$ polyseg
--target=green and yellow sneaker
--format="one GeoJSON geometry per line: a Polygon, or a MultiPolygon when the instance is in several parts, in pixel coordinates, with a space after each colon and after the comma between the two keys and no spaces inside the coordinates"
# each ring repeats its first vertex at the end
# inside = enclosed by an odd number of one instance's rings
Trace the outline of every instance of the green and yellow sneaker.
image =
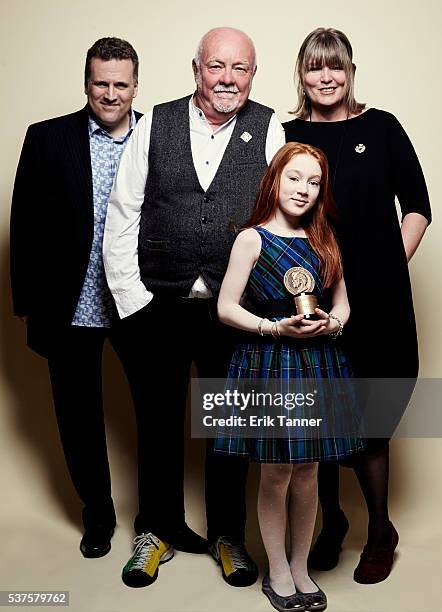
{"type": "Polygon", "coordinates": [[[221,567],[224,580],[230,585],[237,587],[249,586],[256,582],[258,575],[258,568],[247,552],[243,543],[227,537],[219,537],[214,544],[209,547],[209,552],[221,567]]]}
{"type": "Polygon", "coordinates": [[[174,556],[174,551],[171,545],[161,540],[151,533],[138,535],[134,540],[135,548],[135,552],[124,567],[122,573],[122,580],[128,586],[136,588],[147,586],[153,583],[158,578],[158,568],[159,564],[167,562],[174,556]]]}

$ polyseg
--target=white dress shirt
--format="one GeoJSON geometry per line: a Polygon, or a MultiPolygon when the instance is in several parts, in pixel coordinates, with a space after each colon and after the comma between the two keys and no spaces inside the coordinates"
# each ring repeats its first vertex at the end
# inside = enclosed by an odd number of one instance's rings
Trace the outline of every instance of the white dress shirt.
{"type": "MultiPolygon", "coordinates": [[[[103,258],[108,285],[113,295],[120,317],[124,318],[139,310],[149,303],[153,296],[141,280],[138,262],[138,238],[141,210],[145,195],[145,187],[148,174],[148,162],[152,115],[151,110],[139,120],[122,156],[108,205],[103,246],[103,258]]],[[[196,107],[192,97],[189,102],[190,134],[192,157],[199,182],[204,191],[208,189],[217,171],[236,124],[236,115],[215,130],[211,127],[202,110],[196,107]]],[[[265,153],[268,164],[274,155],[285,143],[284,129],[274,113],[268,127],[265,153]]],[[[189,297],[211,297],[210,290],[200,275],[193,285],[189,297]]]]}

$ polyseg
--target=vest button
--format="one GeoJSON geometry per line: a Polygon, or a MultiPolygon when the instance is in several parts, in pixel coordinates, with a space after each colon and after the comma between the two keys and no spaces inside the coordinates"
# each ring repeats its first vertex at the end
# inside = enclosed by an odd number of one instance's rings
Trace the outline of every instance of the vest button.
{"type": "Polygon", "coordinates": [[[207,218],[206,216],[202,216],[201,219],[201,221],[203,224],[207,222],[207,218]]]}
{"type": "Polygon", "coordinates": [[[206,196],[204,196],[203,201],[205,203],[207,203],[209,200],[210,199],[206,196]]]}

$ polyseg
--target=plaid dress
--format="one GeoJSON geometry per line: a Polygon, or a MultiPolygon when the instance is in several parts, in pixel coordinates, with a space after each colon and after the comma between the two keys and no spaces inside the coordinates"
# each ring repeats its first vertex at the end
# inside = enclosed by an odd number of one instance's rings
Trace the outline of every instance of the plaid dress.
{"type": "MultiPolygon", "coordinates": [[[[337,344],[327,336],[302,340],[282,337],[275,340],[270,336],[261,337],[256,334],[246,334],[245,340],[237,344],[229,367],[227,387],[234,388],[249,380],[279,379],[278,384],[283,389],[290,379],[339,379],[352,377],[352,372],[346,356],[337,344]]],[[[300,266],[309,270],[315,279],[315,293],[320,307],[327,311],[331,308],[329,291],[324,289],[319,273],[320,263],[307,238],[278,236],[261,227],[255,227],[256,231],[260,234],[262,245],[259,257],[249,279],[244,296],[244,306],[259,316],[277,320],[294,314],[293,300],[283,284],[284,273],[290,268],[300,266]]],[[[285,437],[247,438],[236,437],[225,432],[216,438],[214,449],[219,454],[250,456],[253,461],[267,463],[299,463],[334,460],[339,460],[364,449],[364,442],[357,436],[337,437],[318,436],[307,438],[301,434],[294,436],[291,428],[285,437]]],[[[334,409],[339,413],[339,405],[334,409]]]]}

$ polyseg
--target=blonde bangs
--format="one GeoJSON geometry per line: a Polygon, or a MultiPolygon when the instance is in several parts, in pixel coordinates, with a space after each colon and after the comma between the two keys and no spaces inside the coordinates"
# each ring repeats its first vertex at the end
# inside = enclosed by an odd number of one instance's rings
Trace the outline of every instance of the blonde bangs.
{"type": "Polygon", "coordinates": [[[343,69],[347,76],[352,72],[352,62],[345,47],[333,38],[324,38],[322,39],[312,39],[306,47],[302,63],[300,67],[303,74],[312,69],[321,69],[325,65],[330,67],[343,69]]]}

